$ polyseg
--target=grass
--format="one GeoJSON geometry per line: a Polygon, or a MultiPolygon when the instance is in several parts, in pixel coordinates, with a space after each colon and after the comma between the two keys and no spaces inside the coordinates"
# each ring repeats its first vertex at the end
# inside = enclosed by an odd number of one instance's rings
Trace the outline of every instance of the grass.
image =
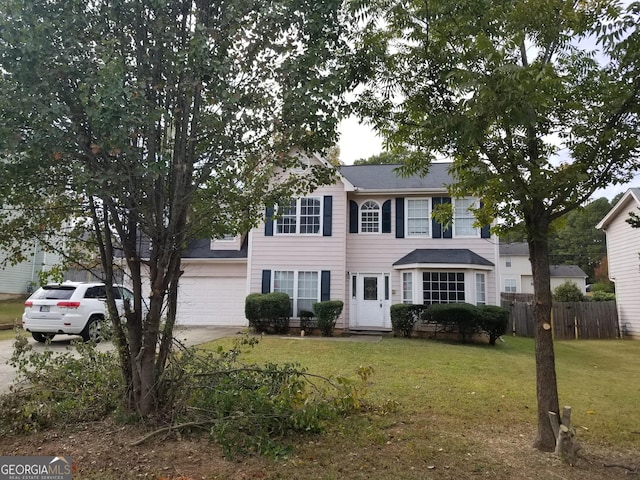
{"type": "MultiPolygon", "coordinates": [[[[24,298],[18,299],[0,300],[0,325],[4,325],[8,324],[13,325],[21,325],[21,320],[24,309],[24,298]]],[[[0,330],[0,340],[7,340],[15,338],[15,332],[12,328],[7,330],[0,330]]]]}
{"type": "MultiPolygon", "coordinates": [[[[390,400],[398,402],[401,416],[427,423],[432,419],[450,431],[491,430],[497,434],[511,430],[515,425],[531,436],[536,429],[535,366],[534,343],[532,339],[510,337],[495,347],[430,341],[387,338],[378,343],[337,342],[318,340],[279,339],[266,336],[255,348],[245,351],[245,361],[261,363],[268,362],[297,362],[312,372],[327,375],[352,375],[357,365],[372,366],[375,371],[369,389],[369,399],[381,405],[390,400]]],[[[572,406],[572,420],[580,440],[596,445],[626,449],[637,449],[640,442],[640,412],[637,407],[640,396],[640,371],[637,367],[637,360],[640,356],[640,342],[615,340],[611,341],[572,341],[556,342],[555,347],[560,404],[572,406]]],[[[222,340],[228,347],[231,340],[222,340]]]]}
{"type": "MultiPolygon", "coordinates": [[[[496,346],[461,344],[413,339],[384,338],[380,343],[338,342],[327,340],[265,338],[254,348],[246,347],[243,357],[246,362],[298,362],[312,373],[353,376],[358,365],[373,366],[374,372],[368,390],[368,400],[378,406],[371,415],[351,417],[328,434],[328,440],[317,442],[313,448],[302,447],[299,456],[311,455],[318,459],[330,458],[335,451],[360,457],[369,452],[366,464],[388,472],[388,476],[371,474],[371,478],[424,478],[406,473],[408,468],[437,466],[439,474],[428,478],[474,478],[478,475],[496,478],[609,478],[610,470],[602,467],[612,452],[637,452],[640,448],[640,412],[637,407],[640,396],[640,370],[636,367],[640,354],[640,342],[618,340],[556,342],[556,365],[561,406],[572,406],[572,422],[584,451],[608,457],[597,459],[598,473],[589,465],[580,470],[548,465],[551,456],[541,454],[530,447],[536,432],[535,360],[533,339],[508,337],[496,346]],[[442,471],[456,464],[455,474],[442,471]],[[397,408],[382,412],[397,401],[397,408]],[[386,454],[375,453],[376,448],[386,454]]],[[[333,471],[327,463],[323,468],[323,478],[340,478],[348,473],[333,471]]],[[[231,339],[222,339],[207,347],[231,346],[231,339]]],[[[305,473],[317,475],[318,470],[305,473]]]]}

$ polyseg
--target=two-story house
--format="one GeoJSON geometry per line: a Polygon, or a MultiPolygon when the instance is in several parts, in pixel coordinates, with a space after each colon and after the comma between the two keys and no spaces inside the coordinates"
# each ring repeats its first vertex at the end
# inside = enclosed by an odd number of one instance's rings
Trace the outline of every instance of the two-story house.
{"type": "Polygon", "coordinates": [[[223,250],[224,241],[200,242],[185,257],[178,315],[179,323],[244,325],[244,298],[248,293],[280,291],[288,293],[292,299],[292,325],[296,324],[300,310],[310,310],[313,303],[322,300],[343,300],[345,307],[336,327],[351,330],[390,330],[390,305],[397,303],[436,303],[465,302],[475,304],[500,304],[496,267],[498,252],[497,238],[490,235],[489,228],[476,228],[473,213],[468,209],[480,205],[477,198],[449,198],[446,187],[452,180],[448,172],[449,163],[434,163],[427,176],[398,176],[394,165],[365,165],[340,167],[337,181],[302,198],[292,199],[289,204],[267,209],[264,222],[243,238],[230,239],[223,250]],[[452,203],[455,218],[451,225],[442,225],[430,218],[433,208],[442,203],[452,203]]]}
{"type": "MultiPolygon", "coordinates": [[[[499,263],[500,291],[508,293],[523,293],[534,294],[532,267],[529,258],[529,248],[527,242],[500,243],[499,252],[500,259],[499,263]]],[[[550,285],[552,291],[565,282],[572,282],[585,294],[587,275],[578,265],[550,265],[550,285]]]]}

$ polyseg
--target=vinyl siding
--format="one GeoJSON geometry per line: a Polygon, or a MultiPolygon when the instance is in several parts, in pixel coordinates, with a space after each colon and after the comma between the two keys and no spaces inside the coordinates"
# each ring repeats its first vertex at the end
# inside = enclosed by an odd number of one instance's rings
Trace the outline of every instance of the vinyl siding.
{"type": "Polygon", "coordinates": [[[345,294],[346,290],[345,265],[346,250],[345,237],[348,226],[346,197],[343,184],[339,182],[334,185],[322,187],[307,196],[332,196],[332,236],[322,236],[322,229],[319,235],[281,235],[276,233],[272,236],[265,236],[264,222],[251,231],[250,255],[249,292],[261,292],[262,270],[281,271],[295,270],[300,271],[331,271],[330,299],[345,301],[345,308],[342,315],[336,324],[336,328],[343,328],[343,320],[347,318],[348,310],[345,294]]]}
{"type": "MultiPolygon", "coordinates": [[[[39,249],[34,256],[32,249],[32,253],[26,256],[30,259],[15,265],[7,264],[3,267],[0,267],[0,294],[7,294],[11,295],[28,293],[30,282],[39,283],[39,272],[45,270],[59,261],[59,256],[51,253],[45,253],[39,249]]],[[[0,265],[7,257],[5,253],[0,252],[0,265]]]]}
{"type": "Polygon", "coordinates": [[[620,214],[612,219],[606,231],[607,248],[609,267],[609,276],[615,282],[617,306],[621,330],[634,337],[640,339],[640,280],[640,263],[639,259],[640,245],[640,229],[634,229],[625,221],[628,216],[627,212],[635,210],[637,206],[634,202],[629,202],[628,208],[622,208],[620,214]]]}
{"type": "MultiPolygon", "coordinates": [[[[495,251],[495,243],[498,239],[464,238],[437,239],[421,237],[395,238],[396,217],[395,208],[391,209],[392,233],[369,233],[347,234],[347,256],[346,271],[353,273],[391,273],[391,304],[402,302],[402,289],[401,285],[402,270],[393,269],[394,263],[412,251],[419,248],[458,249],[468,249],[490,261],[496,264],[495,251]]],[[[487,304],[496,304],[496,280],[494,269],[481,271],[486,274],[487,304]]],[[[358,198],[359,203],[366,198],[375,200],[381,204],[391,197],[377,196],[364,197],[358,198]]],[[[471,303],[475,303],[475,298],[467,300],[471,303]]],[[[405,196],[405,201],[412,196],[405,196]]],[[[475,280],[467,279],[467,283],[475,280]]],[[[404,218],[398,220],[404,223],[404,218]]]]}

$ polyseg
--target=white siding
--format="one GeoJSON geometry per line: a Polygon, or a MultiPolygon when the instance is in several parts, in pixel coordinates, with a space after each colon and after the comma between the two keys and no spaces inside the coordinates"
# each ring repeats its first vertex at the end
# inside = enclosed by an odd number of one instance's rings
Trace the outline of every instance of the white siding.
{"type": "MultiPolygon", "coordinates": [[[[39,249],[34,255],[33,250],[27,256],[28,260],[15,265],[7,264],[3,267],[0,267],[0,294],[27,294],[32,281],[37,288],[39,281],[38,272],[46,270],[59,261],[59,256],[51,253],[46,253],[39,249]]],[[[0,265],[7,257],[6,253],[0,252],[0,265]]]]}
{"type": "Polygon", "coordinates": [[[628,212],[636,210],[637,205],[629,199],[627,204],[621,206],[620,213],[612,219],[606,229],[606,236],[610,279],[615,282],[617,307],[621,329],[631,336],[640,338],[640,229],[634,229],[625,221],[628,217],[628,212]]]}

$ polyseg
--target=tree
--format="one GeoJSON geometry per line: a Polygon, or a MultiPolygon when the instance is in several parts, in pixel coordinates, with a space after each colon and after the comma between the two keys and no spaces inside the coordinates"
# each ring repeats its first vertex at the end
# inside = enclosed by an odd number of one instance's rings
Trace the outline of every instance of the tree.
{"type": "Polygon", "coordinates": [[[548,239],[552,222],[585,203],[597,189],[613,183],[629,181],[640,165],[637,160],[640,151],[638,106],[640,102],[638,3],[631,4],[625,11],[617,2],[569,2],[558,0],[495,0],[432,1],[353,0],[350,5],[357,31],[354,35],[353,76],[362,83],[353,108],[383,136],[389,148],[412,152],[405,161],[404,173],[426,173],[432,160],[438,156],[451,157],[455,183],[450,189],[452,196],[479,196],[484,205],[475,212],[480,226],[495,217],[502,223],[495,230],[508,230],[522,220],[529,249],[535,289],[535,334],[538,422],[535,447],[551,451],[556,443],[547,412],[558,412],[558,396],[550,318],[551,304],[548,239]],[[598,59],[594,45],[586,40],[595,41],[601,55],[598,59]]]}
{"type": "Polygon", "coordinates": [[[399,164],[403,163],[404,159],[403,155],[401,154],[389,152],[382,152],[382,153],[370,156],[372,157],[358,159],[354,161],[354,165],[381,164],[399,164]]]}
{"type": "Polygon", "coordinates": [[[555,264],[567,264],[578,265],[589,277],[594,282],[594,269],[606,254],[605,232],[594,228],[597,224],[608,212],[612,206],[607,198],[603,197],[592,201],[583,206],[572,211],[562,218],[556,221],[550,232],[549,247],[550,263],[555,264]]]}
{"type": "Polygon", "coordinates": [[[335,107],[344,77],[334,59],[342,47],[337,1],[259,0],[210,2],[186,0],[98,0],[93,2],[58,0],[43,2],[8,0],[0,5],[0,192],[0,242],[18,254],[32,240],[66,230],[66,254],[99,251],[106,285],[112,286],[115,267],[125,264],[135,296],[123,320],[117,315],[112,289],[108,288],[107,301],[130,404],[141,416],[151,414],[164,404],[161,378],[171,348],[181,267],[181,255],[189,239],[247,231],[268,204],[310,190],[329,177],[315,168],[284,178],[290,167],[300,167],[299,156],[334,144],[337,120],[335,107]],[[76,247],[72,237],[86,241],[88,246],[76,247]]]}

